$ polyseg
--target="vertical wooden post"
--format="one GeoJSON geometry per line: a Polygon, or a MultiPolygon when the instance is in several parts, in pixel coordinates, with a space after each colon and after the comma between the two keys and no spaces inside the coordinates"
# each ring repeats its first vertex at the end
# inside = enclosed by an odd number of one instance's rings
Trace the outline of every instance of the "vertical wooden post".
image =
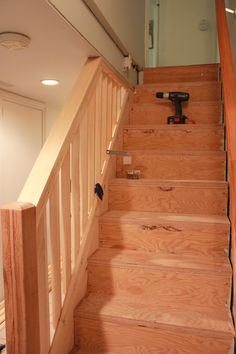
{"type": "Polygon", "coordinates": [[[7,354],[40,354],[40,342],[39,307],[38,284],[37,261],[36,219],[36,209],[33,205],[24,203],[13,203],[1,209],[1,226],[3,242],[3,259],[6,320],[7,354]]]}

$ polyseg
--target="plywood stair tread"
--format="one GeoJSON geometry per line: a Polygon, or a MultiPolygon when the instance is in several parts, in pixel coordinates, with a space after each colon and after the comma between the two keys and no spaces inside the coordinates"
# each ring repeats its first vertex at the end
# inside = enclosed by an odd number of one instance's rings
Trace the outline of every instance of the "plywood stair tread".
{"type": "Polygon", "coordinates": [[[161,213],[145,211],[143,212],[134,211],[114,210],[110,210],[102,215],[100,218],[100,222],[110,222],[127,223],[127,222],[140,224],[147,223],[152,222],[150,223],[167,222],[187,222],[208,223],[212,223],[230,225],[228,218],[226,216],[208,215],[187,214],[165,213],[161,213]]]}
{"type": "Polygon", "coordinates": [[[120,251],[116,249],[108,248],[101,248],[90,257],[89,264],[104,264],[119,267],[132,267],[146,269],[144,268],[155,270],[160,269],[168,272],[169,271],[174,269],[178,272],[185,272],[194,273],[194,274],[207,272],[208,275],[223,275],[229,282],[231,275],[231,268],[227,256],[215,259],[209,258],[210,259],[189,256],[185,256],[162,252],[154,253],[143,252],[139,251],[125,250],[120,251]]]}
{"type": "MultiPolygon", "coordinates": [[[[131,106],[131,110],[134,108],[146,109],[151,110],[155,109],[158,105],[165,106],[171,107],[171,108],[173,112],[173,107],[171,106],[171,102],[168,100],[162,100],[164,101],[159,100],[161,101],[157,101],[154,103],[149,103],[145,102],[139,103],[133,103],[131,106]]],[[[196,101],[189,103],[189,101],[184,103],[183,104],[183,108],[184,110],[187,106],[189,109],[196,106],[200,109],[204,106],[211,106],[215,107],[216,106],[220,108],[221,111],[221,101],[210,100],[208,101],[196,101]]],[[[143,87],[141,86],[137,86],[137,88],[139,87],[143,87]]]]}
{"type": "MultiPolygon", "coordinates": [[[[216,157],[217,159],[220,155],[220,157],[224,157],[226,156],[226,152],[217,150],[216,151],[208,150],[193,150],[195,151],[190,150],[186,150],[180,151],[182,150],[174,151],[168,151],[162,150],[164,151],[160,151],[153,149],[149,149],[151,150],[143,150],[141,153],[147,155],[159,155],[180,156],[208,156],[208,154],[212,158],[216,157]]],[[[133,154],[140,154],[140,151],[141,150],[133,150],[129,153],[132,155],[133,154]]]]}
{"type": "Polygon", "coordinates": [[[212,85],[212,87],[216,86],[217,87],[219,86],[220,88],[221,83],[218,81],[211,81],[205,80],[207,81],[192,81],[178,82],[174,81],[158,83],[145,83],[141,85],[136,85],[135,88],[137,90],[141,90],[144,88],[154,88],[155,90],[155,87],[165,87],[170,85],[174,85],[181,88],[183,91],[183,88],[187,86],[196,87],[203,87],[207,86],[212,85]]]}
{"type": "Polygon", "coordinates": [[[218,310],[207,307],[195,307],[190,304],[185,306],[180,306],[176,303],[172,306],[168,303],[162,304],[153,295],[153,300],[151,303],[139,294],[135,296],[119,296],[102,293],[90,293],[82,302],[76,310],[74,315],[81,318],[100,319],[100,321],[107,321],[153,328],[160,328],[170,330],[172,329],[205,335],[214,335],[218,337],[231,337],[234,332],[231,317],[227,307],[218,310]]]}
{"type": "Polygon", "coordinates": [[[119,178],[115,178],[110,180],[110,185],[120,185],[137,186],[141,185],[158,187],[161,186],[176,186],[186,188],[187,186],[203,188],[223,188],[223,189],[227,188],[228,183],[226,181],[198,180],[168,180],[146,179],[131,179],[119,178]]]}
{"type": "Polygon", "coordinates": [[[170,124],[172,125],[165,124],[153,125],[155,124],[149,125],[140,125],[142,124],[136,125],[128,125],[124,126],[124,129],[129,130],[146,130],[144,131],[153,130],[179,130],[184,131],[207,130],[205,129],[214,130],[224,130],[224,125],[219,123],[220,124],[213,124],[215,125],[209,124],[170,124]]]}

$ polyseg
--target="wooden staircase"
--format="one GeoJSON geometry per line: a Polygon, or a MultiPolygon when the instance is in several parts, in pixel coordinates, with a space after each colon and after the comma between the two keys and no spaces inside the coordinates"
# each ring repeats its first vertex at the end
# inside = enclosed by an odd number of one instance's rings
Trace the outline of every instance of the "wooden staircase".
{"type": "Polygon", "coordinates": [[[144,84],[137,87],[130,113],[129,125],[124,128],[124,149],[131,152],[132,163],[124,166],[122,156],[117,156],[117,177],[109,182],[109,204],[108,211],[100,217],[100,247],[90,258],[88,264],[88,290],[87,295],[75,310],[75,353],[82,354],[155,354],[159,353],[198,354],[231,354],[234,332],[230,309],[231,279],[231,266],[228,258],[229,250],[229,222],[227,218],[228,186],[225,180],[226,160],[224,149],[224,127],[221,121],[221,93],[217,65],[199,65],[190,67],[146,69],[144,75],[144,84]],[[166,118],[172,111],[171,103],[166,101],[157,102],[153,95],[157,91],[175,91],[186,91],[190,93],[190,102],[183,112],[191,118],[195,120],[197,124],[175,125],[166,125],[166,118]],[[136,180],[126,179],[126,170],[141,170],[141,178],[136,180]]]}

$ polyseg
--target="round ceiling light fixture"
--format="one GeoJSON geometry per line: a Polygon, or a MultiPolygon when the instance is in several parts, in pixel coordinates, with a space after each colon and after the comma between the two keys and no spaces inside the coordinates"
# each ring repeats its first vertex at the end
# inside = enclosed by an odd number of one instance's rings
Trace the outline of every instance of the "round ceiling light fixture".
{"type": "Polygon", "coordinates": [[[41,82],[43,85],[50,86],[54,86],[59,84],[59,81],[55,79],[43,79],[45,80],[41,80],[41,82]]]}
{"type": "Polygon", "coordinates": [[[16,32],[1,32],[0,35],[0,45],[10,50],[18,50],[28,48],[31,41],[30,37],[24,34],[16,32]]]}

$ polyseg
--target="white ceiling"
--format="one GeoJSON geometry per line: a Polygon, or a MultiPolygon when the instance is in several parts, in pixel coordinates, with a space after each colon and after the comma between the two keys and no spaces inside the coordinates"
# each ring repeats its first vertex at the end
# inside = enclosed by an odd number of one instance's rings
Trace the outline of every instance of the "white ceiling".
{"type": "Polygon", "coordinates": [[[95,50],[76,32],[49,6],[45,0],[0,0],[0,32],[10,31],[21,32],[31,37],[31,43],[29,48],[22,50],[12,51],[0,46],[0,88],[53,105],[61,106],[65,98],[72,86],[78,76],[79,71],[88,56],[96,56],[95,50]],[[43,86],[39,81],[45,78],[55,78],[60,80],[60,85],[52,87],[43,86]]]}

